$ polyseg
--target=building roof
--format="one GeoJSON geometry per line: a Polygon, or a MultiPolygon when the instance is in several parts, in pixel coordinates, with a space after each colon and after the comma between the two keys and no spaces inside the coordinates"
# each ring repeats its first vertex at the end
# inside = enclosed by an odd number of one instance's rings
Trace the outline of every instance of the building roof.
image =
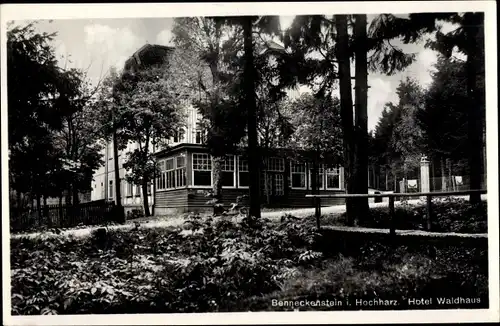
{"type": "Polygon", "coordinates": [[[167,46],[152,44],[146,44],[134,52],[131,56],[125,63],[124,70],[129,70],[136,69],[142,66],[147,66],[151,65],[158,64],[165,62],[167,57],[175,48],[167,46]]]}

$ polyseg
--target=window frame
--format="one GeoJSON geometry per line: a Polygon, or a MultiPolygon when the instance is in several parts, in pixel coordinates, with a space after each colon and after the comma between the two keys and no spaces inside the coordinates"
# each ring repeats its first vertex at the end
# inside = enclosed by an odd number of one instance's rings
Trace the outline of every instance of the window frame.
{"type": "MultiPolygon", "coordinates": [[[[322,183],[322,187],[318,187],[318,190],[326,190],[326,172],[325,165],[323,164],[319,164],[318,166],[321,170],[322,171],[319,175],[321,176],[322,183]]],[[[312,164],[308,164],[308,174],[309,172],[308,181],[308,190],[312,190],[312,176],[313,178],[312,171],[312,164]]]]}
{"type": "Polygon", "coordinates": [[[176,175],[175,172],[175,168],[176,158],[174,157],[169,157],[165,159],[165,168],[164,172],[165,176],[165,189],[163,190],[168,190],[175,189],[175,179],[176,175]],[[169,185],[168,180],[169,174],[173,175],[172,176],[171,185],[173,186],[169,187],[167,186],[169,185]],[[167,162],[171,160],[172,162],[172,166],[171,168],[167,170],[167,162]]]}
{"type": "Polygon", "coordinates": [[[222,172],[232,172],[233,176],[233,186],[222,186],[223,189],[234,189],[237,187],[236,172],[237,174],[236,159],[236,155],[230,154],[229,154],[225,156],[225,160],[229,159],[227,158],[232,158],[231,161],[232,159],[233,170],[225,170],[226,165],[226,161],[224,161],[223,165],[221,173],[222,172]]]}
{"type": "Polygon", "coordinates": [[[213,187],[213,176],[212,167],[213,169],[212,162],[212,157],[210,154],[206,153],[193,152],[192,154],[191,152],[191,183],[190,187],[195,188],[209,188],[213,187]],[[210,181],[211,179],[210,185],[195,185],[195,181],[194,174],[195,176],[195,171],[206,171],[204,172],[210,171],[210,181]],[[209,170],[205,170],[195,169],[195,155],[204,155],[208,156],[210,164],[210,168],[209,170]]]}
{"type": "Polygon", "coordinates": [[[113,180],[109,180],[108,187],[108,198],[109,200],[113,200],[114,198],[114,190],[113,186],[114,188],[113,180]]]}
{"type": "Polygon", "coordinates": [[[194,129],[194,143],[197,144],[201,144],[201,145],[205,144],[206,140],[206,133],[199,122],[197,122],[194,129]],[[199,137],[199,141],[198,143],[198,139],[199,137]]]}
{"type": "Polygon", "coordinates": [[[307,190],[308,182],[307,177],[307,173],[308,169],[307,168],[308,166],[306,162],[303,162],[303,163],[291,161],[290,164],[290,188],[292,189],[303,190],[307,190]],[[293,184],[293,174],[303,174],[304,176],[304,186],[302,187],[294,187],[293,184]],[[304,172],[294,172],[293,170],[294,165],[303,165],[304,167],[304,172]]]}
{"type": "Polygon", "coordinates": [[[237,175],[238,173],[237,182],[237,187],[240,189],[249,189],[249,186],[242,186],[240,183],[241,178],[240,177],[240,173],[246,173],[249,175],[248,159],[244,159],[242,155],[238,155],[237,158],[237,175]],[[246,161],[246,172],[244,169],[243,172],[240,168],[240,162],[242,159],[245,163],[246,161]]]}
{"type": "Polygon", "coordinates": [[[273,176],[274,176],[273,180],[274,182],[276,191],[275,191],[276,193],[278,189],[278,179],[282,179],[280,181],[281,187],[279,195],[278,193],[277,193],[274,195],[280,197],[285,195],[285,182],[284,173],[274,173],[273,176]]]}
{"type": "Polygon", "coordinates": [[[126,182],[126,188],[127,192],[126,193],[126,197],[132,197],[133,195],[133,184],[129,182],[126,182]]]}
{"type": "Polygon", "coordinates": [[[187,186],[187,163],[186,156],[181,154],[182,155],[179,155],[175,156],[174,164],[175,164],[174,174],[175,178],[175,189],[184,188],[187,186]],[[180,171],[184,171],[183,175],[184,177],[184,184],[182,185],[178,185],[178,175],[180,171]],[[179,158],[183,158],[184,162],[182,166],[179,167],[179,158]]]}
{"type": "Polygon", "coordinates": [[[268,172],[285,172],[285,162],[284,158],[278,157],[268,157],[266,160],[266,167],[265,171],[268,172]],[[271,164],[271,162],[277,163],[275,162],[279,162],[281,163],[275,164],[271,164]],[[278,168],[275,167],[277,166],[278,168]]]}
{"type": "Polygon", "coordinates": [[[341,173],[342,169],[341,167],[337,167],[335,168],[328,168],[324,170],[325,172],[325,189],[328,190],[342,190],[342,182],[341,173]],[[337,173],[339,182],[338,188],[334,188],[328,187],[328,175],[332,173],[330,172],[329,174],[329,170],[337,170],[337,173]]]}
{"type": "Polygon", "coordinates": [[[158,161],[160,172],[156,179],[156,191],[167,191],[169,190],[187,188],[187,162],[185,154],[180,154],[170,157],[164,158],[158,161]],[[184,171],[184,184],[179,186],[178,177],[180,171],[184,171]],[[171,183],[172,187],[168,187],[169,173],[171,173],[172,178],[171,183]],[[184,162],[182,166],[179,166],[178,161],[179,158],[183,158],[184,162]],[[172,161],[171,168],[167,169],[167,161],[172,161]],[[162,183],[163,181],[166,187],[162,187],[162,183]],[[164,181],[162,180],[164,177],[164,181]]]}

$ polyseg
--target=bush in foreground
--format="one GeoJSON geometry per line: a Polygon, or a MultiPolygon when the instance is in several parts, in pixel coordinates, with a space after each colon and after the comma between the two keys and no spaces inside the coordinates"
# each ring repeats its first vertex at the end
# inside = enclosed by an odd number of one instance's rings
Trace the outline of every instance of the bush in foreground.
{"type": "MultiPolygon", "coordinates": [[[[437,232],[478,233],[487,233],[487,202],[483,201],[480,205],[470,205],[469,201],[459,198],[445,197],[447,198],[433,200],[432,209],[432,231],[437,232]]],[[[427,222],[426,202],[422,200],[419,204],[411,205],[403,202],[402,205],[395,207],[396,225],[396,229],[411,230],[425,230],[427,222]]],[[[371,208],[369,217],[360,222],[360,226],[371,228],[390,228],[390,217],[388,207],[371,208]]],[[[346,218],[346,214],[342,213],[339,219],[329,220],[329,223],[340,225],[345,225],[346,218]]]]}
{"type": "Polygon", "coordinates": [[[316,232],[313,221],[286,218],[278,225],[264,219],[256,221],[245,219],[238,223],[228,219],[201,218],[194,215],[189,217],[183,227],[108,231],[105,245],[99,239],[97,233],[86,239],[63,237],[11,240],[12,314],[155,313],[172,312],[244,311],[273,309],[270,298],[374,297],[401,297],[426,294],[430,289],[450,295],[458,290],[464,295],[485,296],[487,292],[487,256],[485,251],[460,248],[438,248],[435,257],[428,257],[427,248],[393,248],[377,243],[352,244],[351,250],[321,247],[322,235],[316,232]]]}

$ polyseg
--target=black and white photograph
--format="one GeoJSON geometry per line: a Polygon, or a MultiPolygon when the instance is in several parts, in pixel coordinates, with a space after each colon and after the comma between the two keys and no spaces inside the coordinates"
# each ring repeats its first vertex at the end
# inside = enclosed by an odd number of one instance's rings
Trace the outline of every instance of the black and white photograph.
{"type": "Polygon", "coordinates": [[[323,323],[353,322],[377,323],[446,321],[499,321],[498,254],[498,166],[496,4],[492,1],[409,2],[225,3],[2,5],[2,236],[4,325],[132,324],[323,323]]]}

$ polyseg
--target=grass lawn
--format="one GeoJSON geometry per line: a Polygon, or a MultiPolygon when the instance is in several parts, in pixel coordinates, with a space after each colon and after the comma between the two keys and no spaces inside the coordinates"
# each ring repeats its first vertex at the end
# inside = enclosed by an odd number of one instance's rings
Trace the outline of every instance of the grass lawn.
{"type": "MultiPolygon", "coordinates": [[[[292,306],[275,306],[276,300],[326,300],[342,302],[342,306],[304,307],[300,309],[407,309],[408,298],[425,297],[458,297],[480,299],[478,304],[462,304],[462,308],[487,307],[488,285],[488,258],[486,249],[444,246],[434,247],[426,245],[393,247],[383,243],[357,241],[333,248],[321,246],[323,235],[315,230],[314,218],[296,219],[288,218],[280,222],[263,219],[255,225],[249,225],[245,218],[236,222],[225,219],[214,219],[192,215],[180,226],[157,228],[122,229],[110,230],[105,238],[94,231],[90,237],[57,236],[55,237],[11,238],[12,314],[79,314],[243,311],[278,310],[293,310],[292,306]],[[377,299],[397,300],[397,307],[356,305],[356,299],[367,301],[377,299]]],[[[453,303],[448,305],[411,308],[454,308],[453,303]]]]}

